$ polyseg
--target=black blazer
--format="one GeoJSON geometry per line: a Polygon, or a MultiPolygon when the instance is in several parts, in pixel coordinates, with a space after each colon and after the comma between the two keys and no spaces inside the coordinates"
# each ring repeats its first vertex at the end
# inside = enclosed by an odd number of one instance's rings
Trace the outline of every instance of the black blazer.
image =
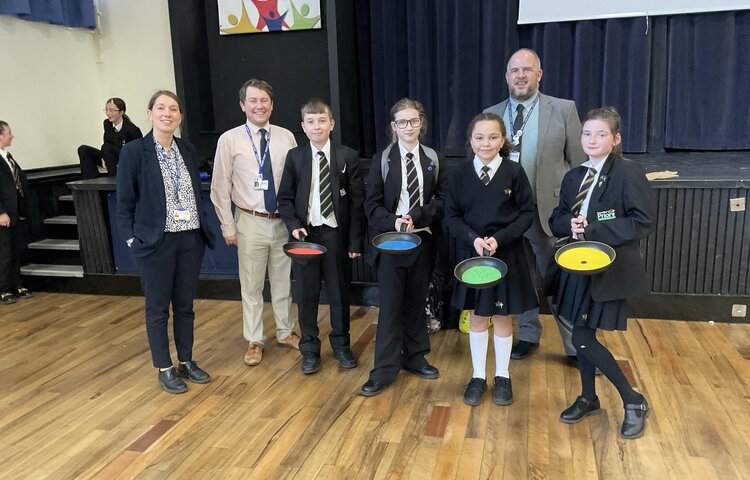
{"type": "MultiPolygon", "coordinates": [[[[371,244],[372,238],[384,232],[395,231],[395,222],[398,216],[394,213],[397,209],[402,187],[401,162],[400,149],[398,144],[393,144],[388,159],[389,168],[384,182],[381,163],[382,152],[378,152],[373,158],[368,176],[365,202],[364,206],[369,228],[369,241],[366,250],[366,259],[372,266],[377,261],[378,251],[371,244]]],[[[448,188],[445,156],[438,151],[438,175],[436,179],[434,172],[436,167],[427,156],[420,144],[420,160],[422,171],[424,204],[410,212],[415,228],[433,227],[433,233],[442,228],[441,223],[444,211],[444,202],[448,188]]]]}
{"type": "Polygon", "coordinates": [[[104,129],[102,150],[105,145],[111,145],[117,148],[118,152],[122,147],[123,145],[133,140],[138,139],[143,137],[141,130],[128,118],[124,116],[122,126],[119,132],[115,131],[114,126],[108,119],[104,120],[103,125],[104,129]]]}
{"type": "MultiPolygon", "coordinates": [[[[121,150],[116,180],[117,206],[117,224],[120,235],[125,240],[133,238],[132,250],[135,257],[143,257],[155,250],[163,237],[166,221],[166,195],[152,131],[144,137],[127,143],[121,150]]],[[[200,219],[200,229],[209,248],[213,248],[216,236],[209,226],[206,210],[202,207],[201,184],[198,167],[199,161],[198,153],[193,145],[175,136],[175,141],[190,174],[200,219]]]]}
{"type": "MultiPolygon", "coordinates": [[[[632,161],[610,155],[606,160],[591,197],[587,213],[588,225],[585,229],[585,239],[601,242],[613,246],[617,258],[607,270],[592,277],[592,298],[597,301],[612,301],[650,292],[650,281],[646,274],[643,261],[640,254],[640,239],[647,237],[654,228],[655,210],[654,194],[641,165],[632,161]]],[[[571,208],[587,171],[587,167],[578,167],[566,173],[561,186],[560,203],[550,216],[549,225],[554,235],[560,237],[570,235],[571,208]]]]}
{"type": "MultiPolygon", "coordinates": [[[[331,142],[329,159],[331,172],[332,203],[342,241],[348,252],[362,253],[365,225],[363,208],[364,194],[363,182],[359,169],[359,154],[351,148],[331,142]]],[[[280,215],[290,233],[297,228],[309,228],[307,222],[312,174],[312,153],[309,141],[290,150],[286,157],[284,171],[277,195],[278,209],[280,215]]]]}
{"type": "MultiPolygon", "coordinates": [[[[0,157],[0,214],[7,213],[11,219],[11,224],[18,222],[20,216],[23,216],[23,206],[20,202],[21,200],[18,194],[12,172],[6,161],[0,157]]],[[[21,188],[24,196],[28,196],[28,191],[27,182],[25,174],[19,165],[21,181],[21,188]]]]}

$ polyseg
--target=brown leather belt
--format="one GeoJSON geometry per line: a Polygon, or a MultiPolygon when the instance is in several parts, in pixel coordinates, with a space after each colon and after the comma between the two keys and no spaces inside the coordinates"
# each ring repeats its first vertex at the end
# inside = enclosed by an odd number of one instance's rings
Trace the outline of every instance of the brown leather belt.
{"type": "Polygon", "coordinates": [[[280,215],[276,213],[270,213],[251,210],[240,207],[236,207],[238,208],[244,212],[254,216],[270,219],[276,219],[280,218],[280,215]]]}

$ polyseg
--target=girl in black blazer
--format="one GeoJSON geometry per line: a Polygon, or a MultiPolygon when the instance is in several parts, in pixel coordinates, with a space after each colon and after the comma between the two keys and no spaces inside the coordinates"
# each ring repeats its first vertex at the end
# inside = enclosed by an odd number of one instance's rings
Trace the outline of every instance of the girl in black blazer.
{"type": "Polygon", "coordinates": [[[439,376],[438,370],[427,362],[425,356],[430,350],[428,335],[422,313],[434,262],[434,233],[441,228],[444,198],[447,187],[444,155],[418,142],[426,130],[426,119],[421,103],[407,98],[398,101],[390,111],[392,144],[374,156],[368,176],[364,208],[368,221],[370,239],[380,233],[398,231],[403,227],[421,237],[421,245],[406,255],[379,255],[369,243],[365,258],[377,268],[380,297],[380,310],[376,336],[374,367],[367,382],[361,387],[360,393],[365,396],[374,396],[393,383],[402,368],[421,377],[433,379],[439,376]]]}
{"type": "Polygon", "coordinates": [[[142,138],[142,132],[130,119],[126,113],[126,104],[121,98],[113,97],[106,101],[105,108],[106,118],[103,123],[104,134],[101,149],[86,145],[81,145],[78,149],[78,154],[81,167],[82,179],[89,179],[99,177],[98,167],[104,161],[108,176],[115,177],[119,158],[119,154],[124,144],[133,140],[142,138]],[[119,129],[114,128],[119,125],[119,129]]]}
{"type": "Polygon", "coordinates": [[[625,306],[626,297],[649,292],[649,283],[640,254],[639,243],[653,228],[654,202],[651,188],[640,165],[621,156],[621,117],[612,107],[589,111],[582,128],[582,147],[590,159],[581,166],[568,172],[562,181],[559,206],[552,213],[549,224],[554,235],[575,240],[583,238],[608,244],[615,249],[616,257],[611,266],[603,272],[592,276],[583,276],[561,271],[554,285],[553,304],[560,316],[566,318],[573,326],[572,341],[577,350],[582,387],[582,392],[572,405],[563,411],[560,418],[563,423],[577,423],[586,416],[601,413],[600,403],[595,390],[595,372],[597,368],[614,384],[623,400],[625,412],[620,434],[625,438],[636,438],[643,434],[650,407],[643,395],[633,390],[611,353],[596,338],[596,329],[623,330],[627,328],[625,306]]]}
{"type": "Polygon", "coordinates": [[[159,368],[158,383],[168,393],[181,393],[187,390],[183,377],[195,383],[208,383],[211,377],[198,366],[192,357],[194,316],[193,303],[197,288],[201,264],[206,245],[213,249],[215,234],[210,229],[201,199],[201,186],[198,168],[199,158],[194,146],[173,136],[182,119],[181,103],[173,92],[159,91],[152,96],[147,111],[154,128],[144,138],[126,144],[121,153],[120,166],[117,176],[117,223],[120,236],[125,239],[136,260],[145,298],[146,329],[154,367],[159,368]],[[173,365],[169,350],[168,324],[170,303],[172,307],[174,339],[179,363],[176,369],[173,365]]]}
{"type": "Polygon", "coordinates": [[[510,405],[513,399],[509,368],[512,343],[512,314],[518,314],[538,306],[523,244],[523,234],[531,225],[536,214],[531,187],[524,170],[519,164],[508,159],[510,147],[502,119],[491,113],[482,113],[473,118],[467,132],[472,153],[471,159],[464,163],[451,178],[445,216],[450,232],[456,239],[457,261],[487,253],[504,261],[508,266],[508,277],[490,289],[473,289],[459,282],[454,288],[452,302],[454,307],[471,312],[470,346],[472,358],[473,374],[464,391],[464,402],[469,405],[479,405],[487,387],[485,371],[489,337],[488,320],[492,321],[496,364],[493,391],[493,402],[498,405],[510,405]]]}

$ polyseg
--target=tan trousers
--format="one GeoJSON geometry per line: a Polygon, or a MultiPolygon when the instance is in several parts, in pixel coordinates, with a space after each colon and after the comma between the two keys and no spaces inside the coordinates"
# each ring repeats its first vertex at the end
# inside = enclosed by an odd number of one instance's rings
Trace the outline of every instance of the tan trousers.
{"type": "Polygon", "coordinates": [[[280,340],[290,335],[294,326],[290,313],[292,299],[290,286],[291,260],[284,254],[282,247],[288,240],[288,233],[281,219],[270,219],[254,216],[236,208],[235,219],[238,251],[239,271],[243,312],[243,336],[249,342],[264,343],[262,316],[263,308],[263,289],[267,269],[270,284],[271,296],[276,326],[276,339],[280,340]]]}

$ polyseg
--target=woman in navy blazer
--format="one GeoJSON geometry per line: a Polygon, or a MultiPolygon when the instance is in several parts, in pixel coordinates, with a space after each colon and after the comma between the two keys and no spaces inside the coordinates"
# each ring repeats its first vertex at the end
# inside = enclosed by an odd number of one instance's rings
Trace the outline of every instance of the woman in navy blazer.
{"type": "Polygon", "coordinates": [[[148,115],[154,128],[144,138],[127,143],[121,151],[117,179],[117,223],[120,234],[135,257],[145,298],[146,329],[154,367],[159,368],[158,383],[168,393],[181,393],[187,390],[183,377],[195,383],[208,383],[211,377],[192,360],[194,311],[193,307],[205,245],[214,248],[215,233],[209,228],[206,212],[202,207],[198,155],[194,145],[173,136],[182,119],[181,101],[173,92],[157,91],[148,103],[148,115]],[[175,369],[169,353],[168,321],[170,302],[173,310],[173,330],[179,365],[175,369]]]}
{"type": "Polygon", "coordinates": [[[567,319],[573,326],[572,341],[577,350],[582,387],[582,392],[572,405],[562,412],[560,418],[563,423],[575,423],[590,415],[601,413],[600,403],[595,390],[595,372],[597,367],[614,384],[622,399],[625,410],[621,433],[624,438],[637,438],[643,434],[650,407],[644,396],[632,388],[613,356],[596,338],[597,329],[624,330],[628,327],[624,303],[629,296],[648,293],[649,283],[641,257],[639,243],[653,230],[654,206],[653,193],[641,165],[622,157],[619,114],[612,107],[589,111],[582,128],[582,147],[590,159],[582,165],[568,172],[562,181],[559,206],[552,213],[549,224],[554,236],[602,242],[615,248],[616,257],[608,269],[590,277],[561,271],[554,287],[553,304],[559,316],[567,319]]]}

